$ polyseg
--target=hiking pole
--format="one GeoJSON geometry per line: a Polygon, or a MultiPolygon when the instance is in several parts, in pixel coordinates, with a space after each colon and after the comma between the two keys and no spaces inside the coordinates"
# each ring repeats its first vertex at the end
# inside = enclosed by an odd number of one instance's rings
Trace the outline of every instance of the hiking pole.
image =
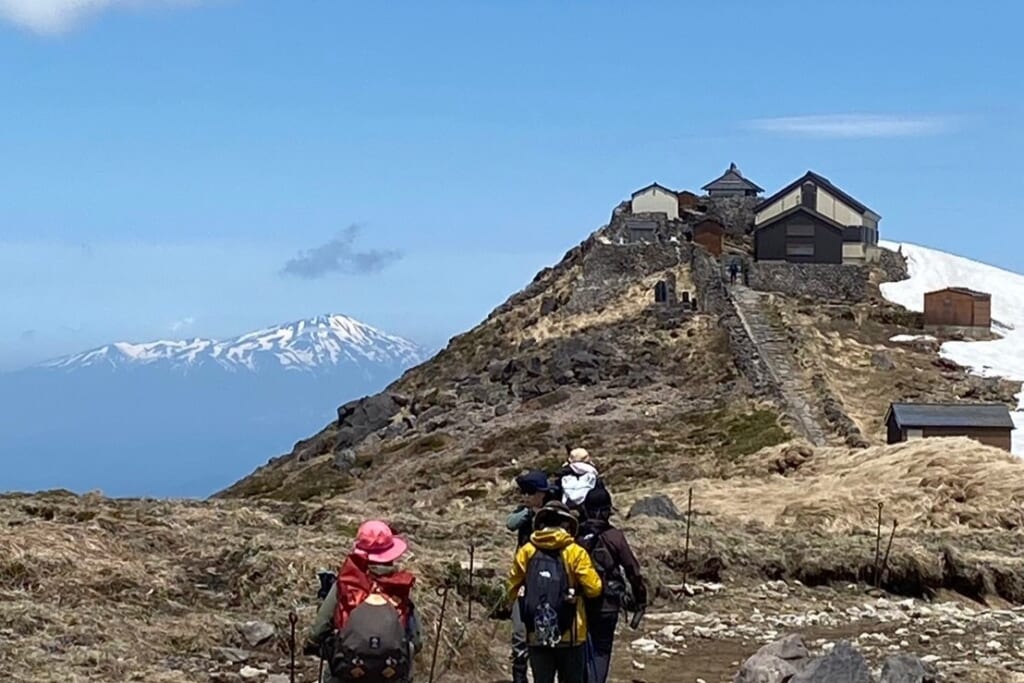
{"type": "Polygon", "coordinates": [[[683,589],[686,590],[689,567],[689,558],[690,536],[692,512],[693,494],[693,490],[691,486],[688,495],[688,505],[686,521],[685,544],[684,548],[683,569],[683,589]]]}
{"type": "Polygon", "coordinates": [[[879,570],[879,565],[881,548],[880,545],[881,539],[882,517],[884,503],[880,501],[878,504],[878,516],[876,536],[876,546],[875,550],[873,583],[877,586],[879,570]]]}
{"type": "Polygon", "coordinates": [[[435,670],[437,659],[438,651],[442,635],[442,629],[449,590],[449,586],[447,583],[436,589],[436,594],[441,596],[442,600],[437,625],[429,678],[429,683],[434,683],[435,670]]]}
{"type": "Polygon", "coordinates": [[[295,660],[296,644],[296,626],[298,619],[298,615],[293,611],[289,613],[290,633],[290,683],[295,683],[296,679],[296,664],[295,660]]]}
{"type": "Polygon", "coordinates": [[[474,595],[473,592],[474,564],[475,558],[475,545],[472,543],[469,544],[469,565],[468,588],[468,607],[467,620],[472,622],[473,604],[474,595]]]}
{"type": "Polygon", "coordinates": [[[880,588],[882,579],[886,570],[889,557],[897,527],[898,522],[894,518],[892,525],[892,529],[879,575],[876,584],[876,588],[880,588]]]}

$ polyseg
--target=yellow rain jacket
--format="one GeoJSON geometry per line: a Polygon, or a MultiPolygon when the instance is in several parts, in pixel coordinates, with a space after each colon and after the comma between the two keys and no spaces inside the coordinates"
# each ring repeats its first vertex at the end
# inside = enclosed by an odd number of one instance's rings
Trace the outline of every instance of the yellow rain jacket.
{"type": "MultiPolygon", "coordinates": [[[[509,577],[508,593],[510,602],[517,598],[520,589],[525,581],[528,564],[538,548],[545,550],[561,550],[561,557],[566,566],[570,586],[576,589],[576,627],[562,634],[562,643],[580,645],[586,643],[587,631],[584,598],[595,598],[602,594],[602,583],[586,550],[575,542],[573,537],[564,529],[556,528],[536,531],[531,535],[531,539],[518,550],[509,577]]],[[[534,644],[534,634],[530,633],[528,637],[528,644],[534,644]]]]}

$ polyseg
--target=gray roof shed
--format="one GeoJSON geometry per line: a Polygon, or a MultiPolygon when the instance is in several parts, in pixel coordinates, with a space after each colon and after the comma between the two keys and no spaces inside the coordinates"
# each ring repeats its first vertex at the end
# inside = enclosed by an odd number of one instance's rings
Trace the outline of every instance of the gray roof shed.
{"type": "Polygon", "coordinates": [[[894,418],[897,424],[902,428],[939,427],[1005,428],[1014,429],[1014,424],[1008,408],[1002,404],[975,404],[965,403],[943,404],[925,404],[895,403],[890,406],[886,419],[894,418]]]}

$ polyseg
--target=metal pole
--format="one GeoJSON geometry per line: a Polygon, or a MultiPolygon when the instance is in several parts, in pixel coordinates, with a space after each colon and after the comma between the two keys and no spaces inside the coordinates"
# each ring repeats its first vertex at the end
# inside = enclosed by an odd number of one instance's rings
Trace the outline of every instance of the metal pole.
{"type": "Polygon", "coordinates": [[[290,683],[295,683],[296,679],[296,664],[295,660],[296,646],[296,626],[298,619],[297,615],[294,611],[289,613],[290,633],[290,683]]]}
{"type": "Polygon", "coordinates": [[[898,523],[896,519],[894,519],[892,525],[892,529],[879,575],[878,580],[876,583],[876,587],[881,587],[881,581],[884,576],[886,569],[898,523]]]}
{"type": "Polygon", "coordinates": [[[878,515],[876,537],[876,542],[874,562],[874,570],[873,583],[877,586],[879,570],[879,566],[881,550],[881,538],[882,518],[884,503],[879,501],[878,506],[878,515]]]}
{"type": "Polygon", "coordinates": [[[475,545],[470,542],[469,549],[469,566],[468,589],[468,601],[467,620],[472,621],[474,595],[473,590],[473,584],[475,564],[475,545]]]}
{"type": "Polygon", "coordinates": [[[686,589],[689,566],[689,559],[690,537],[692,512],[693,494],[693,490],[691,486],[688,493],[688,502],[686,522],[685,542],[683,564],[683,589],[686,589]]]}
{"type": "Polygon", "coordinates": [[[449,587],[447,584],[438,588],[436,592],[442,597],[442,601],[437,624],[429,678],[429,683],[434,683],[435,670],[438,652],[442,634],[442,629],[446,608],[449,587]]]}

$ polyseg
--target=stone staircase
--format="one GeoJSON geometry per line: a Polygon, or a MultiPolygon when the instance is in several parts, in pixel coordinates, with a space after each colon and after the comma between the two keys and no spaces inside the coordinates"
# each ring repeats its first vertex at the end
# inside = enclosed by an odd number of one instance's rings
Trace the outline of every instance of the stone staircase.
{"type": "Polygon", "coordinates": [[[828,430],[822,425],[827,424],[825,416],[816,409],[811,401],[815,394],[808,378],[802,370],[793,352],[786,330],[767,316],[761,294],[742,285],[728,286],[729,295],[746,332],[756,347],[778,388],[781,397],[794,424],[811,443],[817,446],[826,445],[828,430]]]}

